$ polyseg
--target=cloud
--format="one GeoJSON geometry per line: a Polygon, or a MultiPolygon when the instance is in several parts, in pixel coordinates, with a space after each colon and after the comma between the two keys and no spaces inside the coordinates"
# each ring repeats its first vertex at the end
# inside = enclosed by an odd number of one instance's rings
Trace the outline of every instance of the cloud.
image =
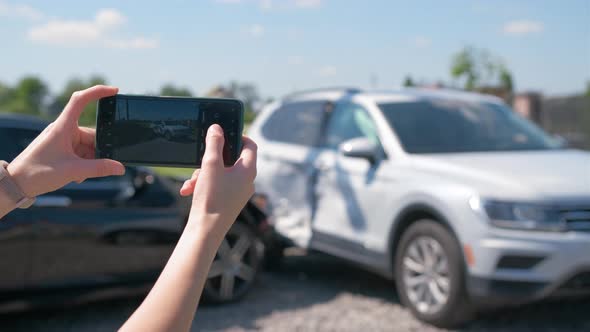
{"type": "Polygon", "coordinates": [[[286,34],[288,39],[291,40],[296,40],[302,37],[303,36],[303,32],[301,29],[293,27],[291,27],[287,29],[286,34]]]}
{"type": "Polygon", "coordinates": [[[152,39],[141,37],[131,39],[123,40],[125,39],[117,40],[109,40],[105,41],[105,46],[109,48],[126,49],[153,49],[159,47],[159,41],[156,39],[152,39]]]}
{"type": "Polygon", "coordinates": [[[431,39],[423,36],[417,36],[412,39],[412,43],[415,47],[420,48],[428,48],[431,44],[432,43],[431,39]]]}
{"type": "Polygon", "coordinates": [[[265,27],[259,24],[253,24],[248,26],[244,27],[243,31],[248,35],[255,38],[259,38],[263,36],[265,32],[265,27]]]}
{"type": "Polygon", "coordinates": [[[262,10],[267,11],[272,9],[273,7],[273,0],[259,0],[259,6],[262,10]]]}
{"type": "Polygon", "coordinates": [[[281,1],[273,0],[214,0],[216,3],[232,5],[249,3],[250,4],[257,4],[260,9],[264,11],[267,11],[275,9],[280,9],[299,8],[303,9],[316,8],[321,6],[324,0],[279,0],[281,1]]]}
{"type": "Polygon", "coordinates": [[[334,76],[337,74],[337,69],[335,66],[329,65],[328,65],[321,67],[319,70],[319,75],[323,77],[327,77],[334,76]]]}
{"type": "Polygon", "coordinates": [[[295,6],[301,8],[315,8],[321,6],[322,2],[322,0],[295,0],[293,1],[295,6]]]}
{"type": "Polygon", "coordinates": [[[294,55],[292,56],[288,56],[287,59],[287,63],[290,65],[300,65],[304,63],[304,60],[302,56],[294,55]]]}
{"type": "Polygon", "coordinates": [[[98,11],[93,20],[67,20],[53,19],[41,25],[33,27],[28,31],[28,38],[34,42],[59,46],[88,46],[92,45],[100,47],[123,49],[144,49],[157,48],[159,45],[159,40],[142,37],[137,37],[129,39],[120,39],[112,37],[118,29],[126,23],[127,19],[124,15],[115,9],[102,9],[98,11]]]}
{"type": "Polygon", "coordinates": [[[101,9],[97,14],[95,18],[95,22],[98,26],[106,29],[122,25],[126,22],[126,17],[124,16],[118,11],[114,9],[101,9]]]}
{"type": "Polygon", "coordinates": [[[18,4],[11,4],[0,0],[0,17],[11,17],[22,18],[30,20],[38,20],[44,17],[43,13],[36,9],[28,5],[18,4]]]}
{"type": "Polygon", "coordinates": [[[543,31],[544,27],[542,23],[540,22],[529,20],[517,20],[508,22],[503,25],[503,30],[504,34],[511,35],[525,35],[533,33],[538,33],[543,31]]]}
{"type": "Polygon", "coordinates": [[[64,21],[54,20],[40,26],[31,28],[29,31],[29,39],[33,41],[57,45],[80,44],[93,42],[97,41],[101,34],[100,29],[92,23],[81,21],[64,21]]]}

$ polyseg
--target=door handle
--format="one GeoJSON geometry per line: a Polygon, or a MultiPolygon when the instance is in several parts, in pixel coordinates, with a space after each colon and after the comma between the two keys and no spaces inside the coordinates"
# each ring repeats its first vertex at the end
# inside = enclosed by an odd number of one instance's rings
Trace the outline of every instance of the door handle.
{"type": "Polygon", "coordinates": [[[67,207],[71,205],[72,201],[69,197],[65,196],[49,195],[44,195],[36,198],[35,202],[34,202],[33,206],[38,207],[67,207]]]}
{"type": "Polygon", "coordinates": [[[328,163],[322,162],[318,162],[316,165],[316,169],[320,171],[327,171],[331,169],[331,167],[328,163]]]}

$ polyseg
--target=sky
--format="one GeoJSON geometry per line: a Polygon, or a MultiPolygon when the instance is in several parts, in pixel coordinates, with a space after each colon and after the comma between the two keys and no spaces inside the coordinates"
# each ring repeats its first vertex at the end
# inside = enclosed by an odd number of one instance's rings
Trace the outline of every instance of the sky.
{"type": "Polygon", "coordinates": [[[407,74],[422,82],[451,81],[450,66],[451,56],[467,45],[487,49],[501,59],[513,74],[517,92],[538,91],[548,95],[565,95],[583,91],[590,80],[590,0],[550,1],[413,1],[285,0],[115,1],[32,1],[0,0],[0,82],[13,84],[26,74],[39,75],[48,83],[53,94],[60,90],[68,79],[99,74],[126,93],[155,93],[166,83],[187,87],[197,94],[204,94],[214,85],[234,80],[254,83],[264,97],[277,97],[298,90],[329,86],[351,86],[365,88],[389,89],[399,87],[407,74]]]}

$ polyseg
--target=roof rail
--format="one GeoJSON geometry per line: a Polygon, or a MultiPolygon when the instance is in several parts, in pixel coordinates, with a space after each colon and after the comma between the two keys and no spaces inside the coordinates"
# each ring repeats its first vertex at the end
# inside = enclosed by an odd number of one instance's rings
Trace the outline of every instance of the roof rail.
{"type": "Polygon", "coordinates": [[[358,88],[352,87],[324,87],[326,88],[321,88],[313,89],[298,91],[288,94],[282,98],[285,99],[291,99],[302,95],[319,92],[340,92],[346,94],[356,94],[362,92],[362,90],[358,88]]]}

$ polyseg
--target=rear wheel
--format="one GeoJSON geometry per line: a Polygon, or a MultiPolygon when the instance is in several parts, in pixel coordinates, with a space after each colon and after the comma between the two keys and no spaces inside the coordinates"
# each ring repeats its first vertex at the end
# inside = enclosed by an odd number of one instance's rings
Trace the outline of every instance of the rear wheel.
{"type": "Polygon", "coordinates": [[[283,244],[274,243],[270,245],[267,245],[264,256],[264,265],[266,269],[270,270],[274,270],[280,268],[282,264],[284,257],[284,252],[286,248],[283,244]]]}
{"type": "Polygon", "coordinates": [[[245,295],[253,285],[263,259],[264,251],[264,245],[258,236],[245,224],[237,221],[227,233],[218,250],[209,272],[208,279],[205,285],[203,292],[204,299],[209,302],[216,303],[230,302],[238,299],[245,295]]]}
{"type": "Polygon", "coordinates": [[[455,327],[465,322],[470,318],[473,311],[468,297],[465,290],[465,271],[460,247],[456,239],[445,227],[433,220],[424,219],[415,222],[404,232],[396,252],[395,265],[395,274],[398,293],[403,304],[419,319],[439,327],[455,327]]]}

